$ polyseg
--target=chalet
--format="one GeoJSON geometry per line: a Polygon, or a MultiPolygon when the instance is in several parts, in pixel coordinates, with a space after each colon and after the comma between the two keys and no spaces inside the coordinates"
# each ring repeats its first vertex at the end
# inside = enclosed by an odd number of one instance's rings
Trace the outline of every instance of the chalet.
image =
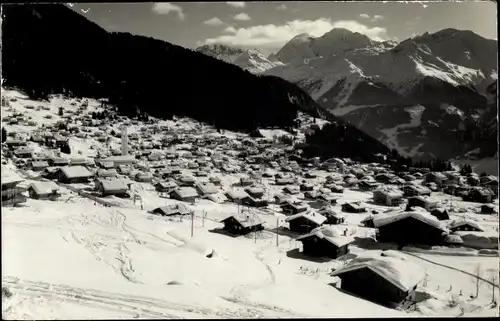
{"type": "Polygon", "coordinates": [[[446,175],[443,174],[438,172],[429,172],[431,173],[427,173],[424,177],[424,182],[429,183],[436,183],[438,186],[442,186],[446,183],[445,182],[447,179],[446,175]]]}
{"type": "Polygon", "coordinates": [[[304,197],[304,199],[309,200],[315,200],[320,193],[317,191],[307,191],[303,193],[304,197]]]}
{"type": "Polygon", "coordinates": [[[397,206],[402,203],[403,194],[397,191],[380,189],[373,192],[373,199],[376,204],[384,205],[389,206],[397,206]]]}
{"type": "Polygon", "coordinates": [[[389,183],[389,182],[393,177],[393,176],[386,173],[382,173],[380,174],[379,174],[374,177],[376,181],[376,182],[383,183],[389,183]]]}
{"type": "Polygon", "coordinates": [[[153,178],[152,174],[147,172],[140,172],[135,175],[135,180],[138,182],[152,182],[153,178]]]}
{"type": "Polygon", "coordinates": [[[423,269],[411,263],[398,258],[389,256],[369,257],[360,256],[352,260],[346,265],[335,271],[330,275],[341,279],[340,288],[344,291],[373,302],[388,306],[397,306],[402,304],[406,301],[410,301],[415,295],[416,290],[419,284],[424,280],[425,276],[423,269]]]}
{"type": "Polygon", "coordinates": [[[223,229],[233,234],[242,235],[248,234],[253,231],[260,231],[264,229],[263,225],[264,221],[257,215],[248,215],[236,214],[238,215],[233,215],[226,218],[220,221],[220,222],[224,224],[224,228],[223,229]]]}
{"type": "Polygon", "coordinates": [[[171,170],[166,168],[164,168],[156,170],[155,174],[156,176],[161,178],[164,179],[171,176],[171,170]]]}
{"type": "Polygon", "coordinates": [[[475,187],[470,190],[468,194],[467,194],[462,197],[464,201],[468,201],[480,203],[491,203],[495,194],[490,190],[485,188],[484,188],[475,187]]]}
{"type": "Polygon", "coordinates": [[[253,183],[252,179],[251,179],[247,177],[242,177],[240,180],[240,185],[243,186],[249,186],[253,185],[253,183]]]}
{"type": "Polygon", "coordinates": [[[304,204],[300,203],[294,203],[290,201],[286,200],[288,201],[285,201],[281,204],[280,205],[282,212],[286,214],[293,215],[307,211],[308,207],[304,204]]]}
{"type": "Polygon", "coordinates": [[[314,229],[321,226],[326,222],[327,218],[322,215],[318,213],[312,212],[307,212],[306,211],[287,217],[284,221],[289,223],[289,229],[294,232],[301,233],[309,233],[314,229]]]}
{"type": "Polygon", "coordinates": [[[61,195],[58,191],[60,187],[55,184],[56,183],[50,182],[35,182],[37,183],[33,183],[28,187],[28,191],[30,198],[37,199],[49,199],[54,200],[61,195]]]}
{"type": "Polygon", "coordinates": [[[195,178],[191,176],[184,175],[180,177],[179,178],[177,181],[178,185],[182,187],[193,187],[195,184],[195,178]]]}
{"type": "Polygon", "coordinates": [[[281,205],[287,202],[291,199],[289,195],[283,195],[277,194],[279,195],[274,195],[273,199],[274,197],[275,204],[281,205]]]}
{"type": "Polygon", "coordinates": [[[361,180],[358,184],[359,188],[364,191],[371,191],[379,187],[379,183],[371,181],[365,180],[361,180]]]}
{"type": "Polygon", "coordinates": [[[42,171],[47,168],[49,167],[49,165],[47,161],[32,161],[30,166],[33,171],[42,171]]]}
{"type": "Polygon", "coordinates": [[[1,190],[2,196],[1,200],[2,202],[2,206],[14,205],[26,202],[26,197],[22,194],[22,190],[16,186],[23,181],[22,178],[7,169],[2,169],[1,174],[1,190]]]}
{"type": "Polygon", "coordinates": [[[220,186],[221,184],[221,180],[220,178],[215,176],[211,176],[210,178],[209,176],[209,181],[213,184],[217,186],[220,186]]]}
{"type": "Polygon", "coordinates": [[[127,185],[123,180],[115,178],[107,179],[101,179],[103,178],[95,180],[95,189],[99,192],[101,196],[115,195],[116,196],[124,196],[128,195],[128,191],[129,189],[127,185]]]}
{"type": "Polygon", "coordinates": [[[66,166],[60,168],[56,171],[55,176],[59,182],[68,184],[75,183],[88,183],[89,179],[93,176],[85,167],[81,166],[66,166]]]}
{"type": "Polygon", "coordinates": [[[106,158],[100,161],[108,162],[112,162],[114,167],[116,167],[119,165],[131,165],[136,164],[137,160],[136,159],[133,155],[119,155],[115,156],[111,156],[106,158]]]}
{"type": "Polygon", "coordinates": [[[188,206],[184,204],[180,203],[182,204],[174,204],[157,208],[150,211],[149,213],[164,216],[177,216],[192,215],[194,214],[194,210],[193,210],[188,206]]]}
{"type": "Polygon", "coordinates": [[[334,259],[341,257],[349,253],[348,245],[354,242],[354,238],[342,235],[335,227],[321,227],[315,229],[307,234],[300,236],[296,240],[302,242],[303,253],[311,256],[328,257],[334,259]]]}
{"type": "Polygon", "coordinates": [[[180,166],[176,165],[173,165],[169,168],[172,174],[181,174],[181,170],[180,166]]]}
{"type": "Polygon", "coordinates": [[[407,174],[402,177],[406,182],[416,181],[415,180],[417,179],[414,175],[408,174],[407,174]]]}
{"type": "Polygon", "coordinates": [[[439,220],[441,221],[445,220],[449,220],[450,218],[447,210],[442,208],[436,208],[430,211],[429,211],[431,215],[435,217],[439,220]]]}
{"type": "Polygon", "coordinates": [[[334,205],[337,203],[337,199],[334,195],[329,193],[329,194],[320,193],[316,198],[316,201],[326,204],[330,205],[334,205]]]}
{"type": "Polygon", "coordinates": [[[5,142],[6,145],[10,148],[24,146],[28,145],[27,144],[27,142],[23,140],[19,139],[15,139],[10,137],[8,137],[5,142]]]}
{"type": "Polygon", "coordinates": [[[381,242],[393,242],[401,245],[412,244],[436,245],[441,244],[448,233],[447,229],[443,227],[437,219],[430,215],[415,211],[410,211],[382,217],[378,217],[374,219],[374,224],[377,229],[377,240],[381,242]]]}
{"type": "Polygon", "coordinates": [[[56,174],[60,167],[46,167],[40,174],[41,176],[47,179],[57,179],[56,174]]]}
{"type": "Polygon", "coordinates": [[[237,190],[226,191],[225,195],[229,201],[233,202],[237,204],[241,204],[243,199],[249,196],[245,191],[237,190]]]}
{"type": "Polygon", "coordinates": [[[25,147],[20,147],[15,150],[14,150],[13,154],[18,158],[32,158],[33,154],[33,150],[29,148],[25,147]]]}
{"type": "MultiPolygon", "coordinates": [[[[102,161],[97,161],[96,164],[101,168],[106,169],[110,169],[114,167],[114,163],[111,161],[104,161],[100,160],[102,161]]],[[[119,164],[118,168],[122,167],[119,164]]],[[[123,172],[120,173],[124,174],[123,172]]]]}
{"type": "Polygon", "coordinates": [[[335,211],[332,207],[328,206],[322,208],[317,212],[328,219],[325,222],[325,224],[337,225],[340,224],[345,223],[345,216],[342,215],[335,211]]]}
{"type": "Polygon", "coordinates": [[[98,169],[96,172],[96,177],[101,178],[113,178],[118,176],[118,174],[116,170],[114,169],[98,169]]]}
{"type": "Polygon", "coordinates": [[[359,182],[354,176],[354,178],[350,177],[352,178],[348,178],[344,180],[344,184],[342,184],[346,187],[350,187],[352,188],[357,186],[359,182]]]}
{"type": "Polygon", "coordinates": [[[446,172],[445,174],[446,178],[443,183],[445,184],[443,185],[458,185],[460,182],[461,177],[459,173],[457,172],[446,172]]]}
{"type": "Polygon", "coordinates": [[[498,211],[494,205],[490,204],[485,204],[481,206],[480,213],[483,214],[493,214],[498,212],[498,211]]]}
{"type": "Polygon", "coordinates": [[[218,191],[217,187],[213,184],[211,183],[198,183],[200,184],[196,184],[196,189],[199,194],[199,195],[203,196],[211,194],[216,194],[218,191]]]}
{"type": "Polygon", "coordinates": [[[305,178],[312,179],[317,177],[317,175],[313,173],[309,172],[306,172],[304,176],[305,178]]]}
{"type": "Polygon", "coordinates": [[[342,204],[341,208],[343,212],[350,213],[361,213],[366,212],[366,208],[363,206],[362,206],[360,202],[355,202],[351,203],[346,203],[342,204]]]}
{"type": "Polygon", "coordinates": [[[156,191],[159,192],[164,192],[168,193],[173,190],[177,188],[178,186],[175,182],[171,181],[161,181],[163,182],[158,182],[155,184],[154,185],[156,191]]]}
{"type": "Polygon", "coordinates": [[[208,175],[207,171],[199,169],[200,170],[195,171],[195,176],[200,177],[207,177],[208,175]]]}
{"type": "Polygon", "coordinates": [[[53,157],[49,159],[49,165],[52,166],[68,166],[70,163],[71,162],[67,159],[60,157],[53,157]]]}
{"type": "Polygon", "coordinates": [[[284,188],[283,187],[283,192],[287,194],[294,195],[299,194],[300,192],[300,190],[298,186],[294,185],[292,186],[288,186],[284,188]]]}
{"type": "Polygon", "coordinates": [[[241,199],[241,204],[246,206],[253,207],[266,207],[268,204],[267,200],[265,200],[257,199],[249,195],[241,199]]]}
{"type": "Polygon", "coordinates": [[[476,176],[468,176],[466,179],[467,184],[470,186],[478,186],[480,183],[480,181],[478,177],[476,176]]]}
{"type": "Polygon", "coordinates": [[[426,187],[419,185],[407,184],[402,188],[403,192],[403,196],[407,197],[422,196],[427,195],[428,197],[431,193],[431,190],[426,187]]]}
{"type": "Polygon", "coordinates": [[[483,183],[480,185],[482,186],[489,189],[493,191],[496,197],[497,196],[498,198],[499,188],[498,183],[498,179],[496,178],[491,180],[490,180],[483,183]]]}
{"type": "Polygon", "coordinates": [[[467,220],[461,220],[459,221],[455,221],[451,222],[449,226],[449,230],[452,232],[461,231],[467,231],[484,232],[484,230],[480,225],[475,222],[467,220]]]}
{"type": "Polygon", "coordinates": [[[338,185],[334,185],[330,187],[330,190],[334,193],[342,193],[344,192],[344,188],[342,186],[338,185]]]}
{"type": "Polygon", "coordinates": [[[300,185],[300,191],[304,192],[309,191],[313,191],[314,189],[314,185],[313,185],[309,183],[304,183],[300,185]]]}
{"type": "Polygon", "coordinates": [[[251,188],[246,188],[244,191],[249,195],[254,198],[261,198],[264,196],[265,192],[266,191],[262,188],[260,187],[249,187],[251,188]]]}
{"type": "Polygon", "coordinates": [[[275,184],[278,185],[282,186],[285,185],[294,184],[294,182],[292,178],[287,177],[285,178],[279,178],[275,179],[275,184]]]}
{"type": "Polygon", "coordinates": [[[170,198],[186,202],[194,203],[196,198],[198,194],[194,188],[190,187],[181,187],[179,188],[174,190],[169,193],[170,197],[170,198]]]}

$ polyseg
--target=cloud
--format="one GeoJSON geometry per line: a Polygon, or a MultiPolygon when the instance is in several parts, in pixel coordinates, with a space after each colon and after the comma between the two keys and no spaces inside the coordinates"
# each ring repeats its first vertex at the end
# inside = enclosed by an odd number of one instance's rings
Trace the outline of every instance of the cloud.
{"type": "Polygon", "coordinates": [[[372,22],[376,22],[382,20],[384,17],[381,15],[375,15],[371,16],[367,14],[363,13],[359,15],[361,18],[368,19],[372,22]]]}
{"type": "Polygon", "coordinates": [[[258,47],[270,49],[276,49],[281,47],[298,34],[306,33],[314,37],[320,37],[334,28],[343,28],[364,34],[374,40],[388,40],[387,31],[385,28],[377,27],[368,27],[354,20],[344,20],[333,22],[329,19],[323,18],[315,20],[297,20],[289,21],[282,25],[276,25],[272,24],[264,25],[260,25],[237,29],[231,26],[224,29],[223,34],[217,37],[206,39],[204,44],[213,44],[215,43],[243,47],[258,47]]]}
{"type": "Polygon", "coordinates": [[[288,7],[284,4],[280,4],[282,5],[278,5],[276,8],[276,10],[281,11],[285,11],[287,8],[288,7]]]}
{"type": "Polygon", "coordinates": [[[244,8],[245,6],[245,2],[226,2],[227,5],[237,8],[244,8]]]}
{"type": "Polygon", "coordinates": [[[223,24],[223,20],[222,22],[218,17],[214,17],[212,18],[205,21],[204,20],[204,24],[212,26],[219,26],[223,24]]]}
{"type": "Polygon", "coordinates": [[[251,17],[247,14],[245,13],[241,13],[234,16],[235,21],[236,20],[241,21],[247,21],[251,20],[251,17]]]}
{"type": "Polygon", "coordinates": [[[173,12],[177,13],[180,20],[184,20],[185,16],[182,7],[166,2],[168,3],[154,3],[152,7],[152,11],[160,15],[167,15],[173,12]]]}

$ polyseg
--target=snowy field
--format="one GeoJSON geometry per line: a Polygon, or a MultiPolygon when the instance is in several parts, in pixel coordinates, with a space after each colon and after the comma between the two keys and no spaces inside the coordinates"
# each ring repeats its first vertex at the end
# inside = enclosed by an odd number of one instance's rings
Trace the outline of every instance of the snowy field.
{"type": "MultiPolygon", "coordinates": [[[[491,305],[493,294],[498,298],[499,257],[480,255],[463,255],[464,248],[424,251],[396,251],[401,259],[416,264],[426,271],[427,277],[417,292],[427,298],[409,310],[390,309],[344,293],[329,284],[335,281],[328,273],[343,264],[342,260],[320,261],[292,255],[301,246],[290,233],[274,233],[276,226],[287,226],[271,205],[268,210],[242,208],[233,204],[217,204],[208,200],[197,199],[192,206],[196,218],[167,218],[147,213],[150,209],[180,202],[158,195],[150,183],[133,183],[132,190],[142,198],[142,203],[115,197],[105,198],[117,206],[106,207],[63,187],[58,201],[29,200],[20,207],[3,207],[1,220],[2,236],[2,286],[8,294],[2,294],[2,315],[5,319],[227,318],[385,317],[452,316],[497,316],[499,310],[491,305]],[[265,231],[234,238],[214,231],[222,226],[220,220],[239,211],[257,215],[265,221],[265,231]],[[497,275],[495,287],[489,283],[493,275],[497,275]]],[[[2,117],[23,111],[40,125],[58,121],[57,110],[62,105],[66,111],[77,108],[61,97],[47,103],[31,102],[18,92],[5,90],[2,94],[9,98],[16,97],[9,110],[2,106],[2,117]],[[25,110],[25,104],[48,105],[50,110],[25,110]],[[44,118],[45,113],[53,115],[52,119],[44,118]]],[[[440,193],[434,193],[442,207],[449,209],[451,220],[465,216],[481,224],[489,235],[498,235],[498,215],[475,214],[481,204],[464,202],[440,193]]],[[[100,150],[119,148],[120,140],[114,137],[108,146],[95,140],[70,137],[72,157],[94,156],[100,150]]],[[[391,208],[373,204],[371,192],[345,189],[334,208],[339,213],[344,202],[360,201],[369,210],[385,211],[391,208]]],[[[344,214],[347,222],[339,226],[354,237],[363,238],[373,235],[375,230],[358,226],[369,214],[344,214]]],[[[234,186],[244,174],[218,173],[223,190],[242,190],[234,186]]],[[[181,119],[158,124],[194,130],[198,125],[189,120],[181,119]]],[[[266,179],[261,179],[267,198],[281,193],[282,186],[276,186],[266,179]]],[[[379,255],[382,249],[367,249],[355,244],[350,249],[353,255],[379,255]]],[[[32,181],[9,161],[2,165],[2,171],[11,170],[24,179],[23,185],[28,186],[32,181]]],[[[306,180],[314,185],[320,185],[331,172],[313,171],[318,177],[306,180]]],[[[29,132],[38,127],[3,124],[8,131],[29,132]]],[[[100,109],[100,102],[89,100],[88,112],[100,109]]],[[[138,132],[140,126],[129,125],[128,133],[138,132]]],[[[38,144],[30,143],[37,153],[42,151],[38,144]]],[[[242,135],[227,132],[228,137],[235,138],[242,135]]],[[[277,134],[269,130],[269,136],[277,134]]],[[[192,174],[188,169],[183,174],[192,174]]],[[[302,196],[292,196],[296,200],[302,196]]]]}

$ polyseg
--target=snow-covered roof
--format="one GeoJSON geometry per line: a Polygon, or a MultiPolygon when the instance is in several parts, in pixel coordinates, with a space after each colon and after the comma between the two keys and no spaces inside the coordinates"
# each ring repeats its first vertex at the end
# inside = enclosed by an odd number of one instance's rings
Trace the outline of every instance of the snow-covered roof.
{"type": "Polygon", "coordinates": [[[99,179],[98,182],[103,185],[102,186],[105,192],[106,191],[117,191],[128,190],[128,186],[127,185],[123,180],[119,179],[99,179]]]}
{"type": "Polygon", "coordinates": [[[173,204],[162,207],[159,207],[152,211],[157,212],[162,212],[165,216],[172,215],[182,215],[191,214],[193,211],[190,207],[185,204],[180,203],[182,204],[173,204]]]}
{"type": "Polygon", "coordinates": [[[194,188],[190,187],[182,187],[180,188],[175,190],[174,192],[178,194],[181,198],[186,198],[199,196],[196,190],[194,188]]]}
{"type": "Polygon", "coordinates": [[[416,219],[434,227],[443,231],[446,232],[448,231],[442,226],[440,221],[433,216],[419,211],[410,211],[406,212],[401,212],[394,214],[391,213],[383,216],[379,216],[375,217],[373,221],[376,228],[383,226],[405,219],[410,218],[410,217],[416,219]]]}
{"type": "Polygon", "coordinates": [[[237,221],[244,227],[246,228],[251,227],[265,223],[265,221],[259,216],[255,214],[251,215],[239,214],[235,214],[237,215],[232,215],[220,221],[223,222],[232,217],[237,221]]]}
{"type": "Polygon", "coordinates": [[[91,177],[92,175],[85,167],[81,166],[64,166],[66,167],[61,167],[60,169],[64,174],[67,178],[76,178],[87,177],[91,177]]]}
{"type": "Polygon", "coordinates": [[[318,213],[312,212],[303,212],[296,214],[290,216],[285,219],[286,222],[289,222],[301,217],[302,217],[318,225],[320,225],[324,223],[327,219],[326,217],[318,213]]]}
{"type": "Polygon", "coordinates": [[[360,269],[367,268],[379,275],[403,291],[409,291],[414,288],[417,284],[425,278],[425,272],[421,267],[401,258],[390,256],[374,256],[366,255],[355,258],[345,266],[333,272],[330,276],[337,276],[341,277],[342,274],[360,269]]]}
{"type": "Polygon", "coordinates": [[[212,183],[201,183],[196,185],[196,187],[204,194],[213,194],[217,193],[218,188],[212,183]]]}
{"type": "Polygon", "coordinates": [[[37,182],[30,184],[30,186],[35,192],[35,193],[39,195],[48,194],[52,193],[53,190],[59,190],[59,186],[53,182],[37,182]]]}
{"type": "Polygon", "coordinates": [[[311,236],[315,236],[321,239],[325,239],[338,247],[340,247],[351,243],[355,241],[353,237],[348,236],[344,236],[342,232],[340,232],[338,228],[333,226],[321,226],[314,229],[310,232],[295,239],[300,241],[300,240],[311,237],[311,236]]]}
{"type": "Polygon", "coordinates": [[[476,222],[468,220],[454,220],[454,221],[450,223],[449,227],[450,229],[454,229],[459,227],[461,226],[468,225],[477,229],[480,231],[484,231],[484,228],[476,222]]]}
{"type": "Polygon", "coordinates": [[[239,190],[229,190],[231,191],[227,191],[226,194],[227,195],[231,198],[234,199],[243,199],[249,196],[245,191],[239,190]]]}

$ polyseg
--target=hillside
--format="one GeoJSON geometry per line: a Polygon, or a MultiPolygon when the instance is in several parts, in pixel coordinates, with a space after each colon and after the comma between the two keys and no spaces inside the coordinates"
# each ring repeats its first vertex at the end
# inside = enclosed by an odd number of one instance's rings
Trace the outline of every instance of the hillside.
{"type": "Polygon", "coordinates": [[[310,97],[299,88],[279,78],[263,76],[257,77],[237,67],[188,49],[155,39],[123,33],[109,33],[63,5],[13,5],[3,7],[3,74],[6,86],[16,86],[25,90],[33,97],[43,97],[48,94],[61,93],[92,97],[108,97],[121,111],[131,114],[138,109],[159,117],[170,117],[175,114],[189,116],[225,128],[250,130],[256,127],[277,126],[287,127],[292,124],[298,110],[309,111],[314,114],[318,107],[310,97]]]}
{"type": "Polygon", "coordinates": [[[469,151],[480,148],[480,157],[492,157],[496,151],[496,121],[492,121],[496,114],[497,104],[492,95],[497,90],[491,89],[497,78],[497,41],[482,38],[470,31],[447,29],[431,34],[427,33],[399,43],[371,41],[368,37],[342,29],[334,29],[322,37],[314,38],[304,35],[296,36],[278,52],[278,56],[286,65],[273,68],[264,72],[294,82],[307,91],[320,105],[407,156],[451,158],[464,155],[469,151]]]}

